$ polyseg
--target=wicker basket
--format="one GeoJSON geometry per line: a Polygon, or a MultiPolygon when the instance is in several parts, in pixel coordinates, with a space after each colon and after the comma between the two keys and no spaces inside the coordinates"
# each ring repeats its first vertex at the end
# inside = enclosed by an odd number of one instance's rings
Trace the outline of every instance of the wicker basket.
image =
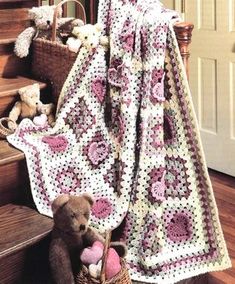
{"type": "Polygon", "coordinates": [[[44,81],[49,81],[52,86],[52,93],[55,100],[57,102],[60,92],[67,77],[76,59],[77,54],[69,50],[67,46],[56,42],[56,34],[57,20],[57,16],[62,5],[68,2],[73,1],[77,3],[82,9],[83,13],[83,19],[86,24],[86,15],[85,10],[82,4],[77,0],[62,0],[57,6],[55,10],[53,23],[52,28],[52,41],[38,38],[33,41],[32,50],[32,72],[35,77],[44,81]]]}
{"type": "Polygon", "coordinates": [[[104,252],[102,260],[102,266],[100,279],[95,279],[90,276],[88,270],[86,266],[83,266],[79,274],[77,275],[76,280],[76,284],[132,284],[125,261],[121,258],[121,271],[115,276],[111,279],[109,280],[105,280],[105,269],[108,249],[110,245],[111,233],[107,231],[106,235],[104,252]]]}
{"type": "Polygon", "coordinates": [[[0,118],[0,138],[6,138],[6,136],[7,136],[14,133],[14,130],[10,130],[7,126],[7,123],[10,122],[14,123],[16,126],[16,123],[7,117],[2,117],[4,118],[0,118]]]}

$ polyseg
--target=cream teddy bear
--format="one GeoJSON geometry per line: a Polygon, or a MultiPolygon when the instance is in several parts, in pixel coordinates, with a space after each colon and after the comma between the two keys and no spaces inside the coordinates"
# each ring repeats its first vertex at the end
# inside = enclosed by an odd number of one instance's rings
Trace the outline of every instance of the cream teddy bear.
{"type": "MultiPolygon", "coordinates": [[[[28,11],[30,19],[34,22],[34,26],[26,28],[16,39],[14,51],[17,56],[21,58],[26,57],[29,53],[29,49],[33,39],[37,38],[41,38],[50,40],[52,33],[52,26],[54,13],[56,6],[54,5],[52,6],[48,6],[34,7],[28,11]]],[[[72,18],[62,18],[62,9],[60,9],[58,15],[58,25],[59,31],[57,32],[57,36],[56,40],[61,43],[63,43],[63,33],[69,28],[72,30],[73,27],[85,24],[81,20],[72,18]],[[60,33],[61,30],[61,35],[60,33]]]]}
{"type": "MultiPolygon", "coordinates": [[[[38,106],[42,104],[40,100],[40,88],[38,83],[35,83],[35,84],[21,88],[18,92],[21,100],[16,102],[9,114],[9,117],[12,121],[17,122],[18,118],[33,118],[37,113],[38,106]]],[[[9,129],[14,130],[15,130],[16,126],[11,120],[8,124],[9,129]]]]}
{"type": "Polygon", "coordinates": [[[97,47],[100,44],[106,48],[108,47],[109,43],[108,37],[106,36],[102,36],[101,33],[102,29],[102,25],[98,23],[94,25],[89,24],[82,26],[78,27],[74,27],[72,32],[75,37],[76,38],[69,38],[66,44],[67,44],[70,50],[76,52],[79,50],[80,46],[82,46],[90,50],[97,47]]]}

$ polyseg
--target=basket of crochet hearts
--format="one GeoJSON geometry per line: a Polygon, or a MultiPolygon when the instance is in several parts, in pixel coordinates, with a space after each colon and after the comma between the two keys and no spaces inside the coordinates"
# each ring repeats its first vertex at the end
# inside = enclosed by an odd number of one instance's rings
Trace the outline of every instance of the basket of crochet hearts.
{"type": "Polygon", "coordinates": [[[113,252],[114,248],[110,248],[111,238],[111,231],[107,231],[106,234],[103,254],[102,258],[96,266],[96,271],[100,271],[100,273],[95,272],[95,273],[90,270],[94,270],[92,266],[87,267],[86,265],[82,265],[82,267],[80,271],[76,277],[76,284],[131,284],[132,282],[129,275],[125,260],[118,257],[117,253],[113,252]],[[116,254],[118,259],[115,264],[116,254]],[[112,265],[111,270],[109,269],[112,265]],[[113,271],[116,270],[116,272],[113,271]]]}
{"type": "MultiPolygon", "coordinates": [[[[33,75],[37,78],[45,81],[50,82],[52,89],[53,96],[57,102],[57,100],[63,85],[77,57],[77,51],[72,50],[67,43],[68,42],[65,36],[67,42],[58,38],[57,34],[57,30],[60,23],[62,12],[62,6],[66,3],[71,1],[76,3],[79,7],[83,15],[81,20],[76,22],[86,24],[86,14],[84,6],[77,0],[62,0],[56,7],[54,11],[53,23],[52,26],[51,39],[39,38],[39,37],[33,40],[32,51],[32,69],[33,75]]],[[[72,37],[72,30],[71,35],[72,37]]]]}

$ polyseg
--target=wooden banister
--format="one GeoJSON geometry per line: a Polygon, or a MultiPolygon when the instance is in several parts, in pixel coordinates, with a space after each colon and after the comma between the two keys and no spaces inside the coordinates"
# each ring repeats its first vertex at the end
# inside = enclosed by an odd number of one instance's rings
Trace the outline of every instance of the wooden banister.
{"type": "Polygon", "coordinates": [[[181,22],[183,23],[179,23],[175,24],[174,29],[178,42],[180,51],[186,70],[187,77],[189,78],[189,56],[190,58],[189,46],[191,42],[192,33],[194,26],[192,23],[186,22],[181,22]]]}

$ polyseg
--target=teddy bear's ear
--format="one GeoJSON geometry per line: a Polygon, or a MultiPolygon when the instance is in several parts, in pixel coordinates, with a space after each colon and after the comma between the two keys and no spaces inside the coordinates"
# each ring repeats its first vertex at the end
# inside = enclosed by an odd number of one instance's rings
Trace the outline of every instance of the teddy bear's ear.
{"type": "Polygon", "coordinates": [[[33,86],[35,89],[40,89],[39,83],[34,83],[33,86]]]}
{"type": "Polygon", "coordinates": [[[58,196],[53,202],[51,206],[53,214],[55,214],[59,208],[60,208],[66,204],[67,204],[67,203],[69,200],[69,195],[65,194],[58,196]]]}
{"type": "Polygon", "coordinates": [[[37,7],[33,7],[33,8],[28,10],[29,19],[32,20],[34,20],[36,13],[38,8],[37,7]]]}
{"type": "Polygon", "coordinates": [[[91,206],[92,206],[94,202],[92,198],[89,194],[85,193],[86,194],[82,194],[82,197],[88,201],[91,206]]]}
{"type": "Polygon", "coordinates": [[[96,24],[94,25],[96,26],[94,26],[98,32],[102,32],[101,31],[103,28],[102,24],[98,23],[96,24]]]}
{"type": "Polygon", "coordinates": [[[28,87],[23,87],[19,89],[18,92],[20,96],[24,94],[27,88],[28,87]]]}
{"type": "Polygon", "coordinates": [[[81,30],[81,28],[77,26],[78,27],[74,27],[72,31],[72,34],[76,36],[78,36],[80,34],[81,30]]]}

